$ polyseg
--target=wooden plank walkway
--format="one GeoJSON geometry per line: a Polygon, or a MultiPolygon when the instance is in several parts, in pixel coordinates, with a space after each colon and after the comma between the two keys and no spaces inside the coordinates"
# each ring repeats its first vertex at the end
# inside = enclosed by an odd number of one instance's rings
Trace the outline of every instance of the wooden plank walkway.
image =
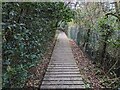
{"type": "Polygon", "coordinates": [[[69,41],[67,37],[64,32],[61,32],[58,36],[58,38],[52,55],[50,62],[48,66],[47,71],[42,82],[42,84],[40,88],[41,89],[78,89],[85,88],[84,83],[81,77],[81,75],[74,59],[71,48],[69,44],[69,41]]]}

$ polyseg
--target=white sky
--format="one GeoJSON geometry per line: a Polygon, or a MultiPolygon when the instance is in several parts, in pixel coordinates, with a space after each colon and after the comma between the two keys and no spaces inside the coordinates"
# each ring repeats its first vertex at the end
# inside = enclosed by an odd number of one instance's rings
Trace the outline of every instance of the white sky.
{"type": "Polygon", "coordinates": [[[74,2],[72,3],[77,2],[111,2],[115,1],[119,2],[120,0],[0,0],[0,1],[5,2],[58,2],[62,1],[63,2],[74,2]]]}
{"type": "Polygon", "coordinates": [[[63,0],[66,1],[71,2],[69,1],[74,2],[112,2],[116,1],[119,2],[120,0],[63,0]]]}

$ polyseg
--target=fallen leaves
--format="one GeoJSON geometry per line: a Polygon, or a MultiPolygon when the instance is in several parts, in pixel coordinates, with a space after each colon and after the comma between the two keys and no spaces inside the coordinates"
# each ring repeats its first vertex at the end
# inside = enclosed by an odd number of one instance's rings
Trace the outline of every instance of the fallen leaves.
{"type": "Polygon", "coordinates": [[[94,70],[95,66],[96,65],[92,64],[91,60],[89,60],[89,59],[85,53],[83,53],[81,49],[80,50],[80,46],[79,48],[74,41],[70,40],[70,44],[72,49],[73,54],[77,64],[82,75],[85,83],[86,83],[86,87],[89,88],[93,88],[95,90],[100,90],[98,89],[103,87],[100,82],[100,81],[96,75],[95,76],[95,71],[94,70]]]}

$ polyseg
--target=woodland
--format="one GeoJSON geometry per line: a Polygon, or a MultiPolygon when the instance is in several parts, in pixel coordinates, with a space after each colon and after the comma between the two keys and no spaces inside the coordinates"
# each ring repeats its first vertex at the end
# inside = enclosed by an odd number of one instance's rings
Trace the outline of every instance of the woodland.
{"type": "Polygon", "coordinates": [[[38,65],[38,63],[41,63],[47,53],[50,49],[50,47],[53,43],[55,38],[56,32],[57,29],[61,30],[65,32],[69,38],[73,39],[76,43],[89,57],[92,63],[96,65],[96,75],[104,74],[104,76],[100,77],[101,84],[105,87],[109,87],[120,88],[120,2],[64,2],[2,2],[2,58],[2,88],[20,88],[24,87],[26,82],[34,73],[30,73],[29,69],[38,65]],[[103,71],[105,72],[101,72],[100,69],[103,71]]]}

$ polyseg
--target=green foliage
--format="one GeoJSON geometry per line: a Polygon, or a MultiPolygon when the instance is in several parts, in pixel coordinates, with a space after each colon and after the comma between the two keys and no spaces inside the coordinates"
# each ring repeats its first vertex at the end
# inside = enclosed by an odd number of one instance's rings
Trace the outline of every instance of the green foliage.
{"type": "Polygon", "coordinates": [[[99,29],[97,29],[99,34],[103,36],[102,37],[108,36],[109,37],[107,41],[105,42],[111,46],[113,46],[114,49],[115,47],[118,48],[119,46],[119,39],[118,34],[119,36],[119,31],[118,22],[116,22],[116,18],[112,17],[106,18],[105,17],[98,19],[98,21],[97,26],[98,24],[97,28],[99,29]]]}
{"type": "MultiPolygon", "coordinates": [[[[79,8],[76,7],[75,12],[74,22],[76,27],[78,28],[74,28],[74,30],[70,30],[70,32],[76,32],[74,33],[70,33],[71,38],[75,40],[79,46],[83,47],[83,50],[87,52],[89,55],[94,61],[97,64],[103,69],[106,71],[107,75],[109,75],[114,81],[114,78],[119,78],[120,76],[120,65],[119,67],[120,61],[120,22],[118,19],[119,16],[117,16],[119,12],[117,8],[117,6],[111,9],[109,7],[106,7],[106,4],[109,6],[109,4],[105,3],[103,4],[102,4],[98,2],[94,3],[90,2],[92,3],[79,3],[79,8]],[[105,9],[103,7],[104,5],[106,8],[104,12],[101,8],[105,9]],[[114,72],[114,74],[109,74],[112,72],[114,72]],[[110,9],[109,12],[106,10],[109,9],[110,9]],[[107,16],[106,13],[107,13],[109,14],[107,16]]],[[[119,81],[116,80],[116,82],[108,81],[106,81],[112,84],[105,84],[105,86],[107,85],[110,87],[119,87],[119,81]]],[[[115,3],[112,4],[115,5],[115,3]]]]}
{"type": "Polygon", "coordinates": [[[8,3],[2,3],[2,35],[3,43],[2,48],[3,60],[2,65],[3,63],[3,76],[3,87],[8,88],[20,88],[24,86],[26,79],[30,76],[30,72],[29,74],[28,69],[34,66],[36,66],[40,59],[41,61],[44,55],[47,51],[47,47],[49,47],[50,43],[52,43],[56,30],[58,22],[62,20],[63,21],[70,21],[72,17],[72,12],[67,5],[67,8],[63,2],[40,2],[42,3],[34,2],[10,2],[8,3]]]}

